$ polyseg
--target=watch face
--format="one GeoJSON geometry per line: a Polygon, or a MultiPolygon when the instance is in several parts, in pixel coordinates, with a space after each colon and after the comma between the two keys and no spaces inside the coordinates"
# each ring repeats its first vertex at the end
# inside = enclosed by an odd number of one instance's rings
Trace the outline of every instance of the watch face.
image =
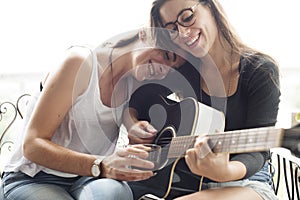
{"type": "Polygon", "coordinates": [[[96,177],[98,177],[100,174],[100,170],[98,166],[94,164],[92,167],[91,171],[93,176],[96,177]]]}

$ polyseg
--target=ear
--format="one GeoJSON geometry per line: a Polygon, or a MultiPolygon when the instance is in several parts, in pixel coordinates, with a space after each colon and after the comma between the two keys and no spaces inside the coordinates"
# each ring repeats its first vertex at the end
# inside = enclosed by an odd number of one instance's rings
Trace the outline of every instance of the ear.
{"type": "Polygon", "coordinates": [[[147,37],[146,32],[143,28],[139,30],[139,39],[142,43],[143,42],[146,40],[146,35],[147,37]]]}

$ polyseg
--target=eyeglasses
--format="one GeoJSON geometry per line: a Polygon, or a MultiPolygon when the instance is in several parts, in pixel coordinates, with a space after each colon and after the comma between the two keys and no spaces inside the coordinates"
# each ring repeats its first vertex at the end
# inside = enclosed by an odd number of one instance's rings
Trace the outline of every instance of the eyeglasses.
{"type": "Polygon", "coordinates": [[[179,33],[178,26],[176,23],[183,27],[188,27],[192,26],[195,22],[196,21],[196,17],[194,13],[195,12],[195,8],[200,4],[198,1],[198,3],[191,7],[190,8],[186,8],[180,11],[177,16],[177,20],[173,22],[170,22],[164,25],[165,26],[163,27],[168,29],[168,33],[171,39],[174,40],[178,37],[179,33]]]}

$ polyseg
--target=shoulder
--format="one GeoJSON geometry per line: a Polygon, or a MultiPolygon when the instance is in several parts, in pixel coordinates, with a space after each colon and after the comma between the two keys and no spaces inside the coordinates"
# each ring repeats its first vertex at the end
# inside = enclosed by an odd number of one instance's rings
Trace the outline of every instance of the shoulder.
{"type": "Polygon", "coordinates": [[[265,54],[260,53],[256,53],[254,54],[246,54],[241,58],[240,71],[241,75],[244,75],[244,78],[248,79],[262,77],[269,77],[273,79],[279,79],[279,67],[277,62],[271,57],[265,54]]]}
{"type": "Polygon", "coordinates": [[[279,95],[280,91],[280,83],[279,68],[276,62],[270,57],[263,54],[256,54],[249,57],[244,57],[241,59],[240,76],[241,85],[246,91],[250,91],[254,92],[260,91],[265,94],[272,91],[279,95]]]}
{"type": "Polygon", "coordinates": [[[71,47],[65,51],[65,52],[59,60],[57,64],[57,68],[52,71],[46,81],[45,86],[50,85],[50,87],[56,86],[62,90],[69,91],[73,91],[74,95],[78,96],[83,93],[86,89],[88,85],[90,79],[90,75],[92,71],[92,53],[89,48],[79,47],[71,47]]]}
{"type": "Polygon", "coordinates": [[[64,55],[62,68],[65,69],[73,71],[77,71],[82,67],[88,67],[92,65],[92,50],[89,48],[81,46],[73,46],[69,48],[68,48],[64,55]]]}

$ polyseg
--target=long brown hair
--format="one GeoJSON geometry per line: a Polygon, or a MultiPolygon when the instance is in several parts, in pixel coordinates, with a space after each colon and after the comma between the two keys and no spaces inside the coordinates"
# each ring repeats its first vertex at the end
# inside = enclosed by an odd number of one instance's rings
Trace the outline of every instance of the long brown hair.
{"type": "MultiPolygon", "coordinates": [[[[202,5],[207,7],[210,11],[215,21],[219,34],[221,43],[225,48],[224,42],[226,42],[230,45],[231,49],[229,50],[242,56],[250,61],[254,59],[258,67],[267,61],[272,62],[278,67],[278,64],[273,58],[268,55],[261,52],[245,44],[240,38],[230,23],[224,10],[218,0],[195,0],[202,4],[202,5]],[[257,63],[258,59],[255,59],[259,57],[265,58],[261,60],[261,63],[257,63]]],[[[166,2],[172,0],[154,0],[152,4],[150,15],[150,26],[155,27],[163,27],[162,18],[160,14],[160,9],[164,4],[166,2]]],[[[166,44],[166,37],[158,37],[156,41],[162,44],[166,44]],[[165,41],[159,41],[160,38],[165,41]]]]}

